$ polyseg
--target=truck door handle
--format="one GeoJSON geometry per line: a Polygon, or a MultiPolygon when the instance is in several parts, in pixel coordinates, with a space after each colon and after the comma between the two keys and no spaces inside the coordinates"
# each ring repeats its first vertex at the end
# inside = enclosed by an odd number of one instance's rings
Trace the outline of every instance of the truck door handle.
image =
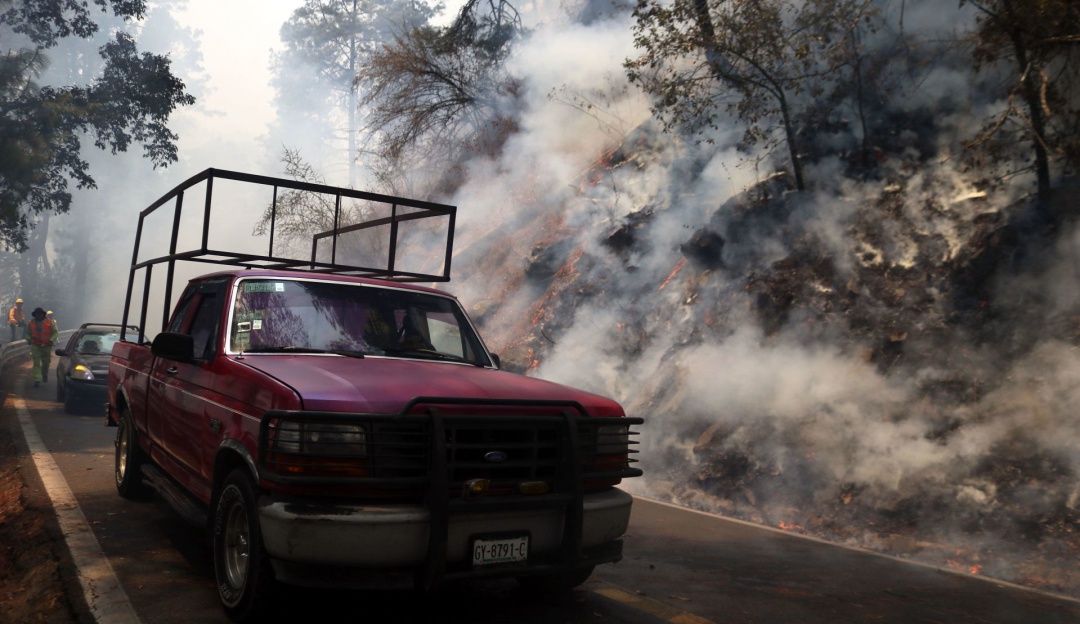
{"type": "Polygon", "coordinates": [[[165,373],[169,375],[174,375],[178,372],[178,368],[174,366],[173,366],[166,369],[165,373]]]}

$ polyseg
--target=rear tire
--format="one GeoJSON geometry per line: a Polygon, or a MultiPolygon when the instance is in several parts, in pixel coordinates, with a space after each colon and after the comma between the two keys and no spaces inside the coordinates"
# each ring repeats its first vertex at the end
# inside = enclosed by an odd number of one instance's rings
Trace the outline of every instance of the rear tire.
{"type": "Polygon", "coordinates": [[[255,486],[252,479],[244,469],[235,469],[225,478],[214,512],[212,538],[214,570],[220,599],[228,616],[237,622],[253,621],[270,610],[277,584],[263,543],[257,511],[255,486]]]}
{"type": "Polygon", "coordinates": [[[130,411],[125,406],[120,412],[115,443],[115,482],[117,490],[121,497],[129,499],[138,499],[146,493],[147,487],[143,482],[141,467],[145,460],[142,449],[138,445],[137,434],[130,411]]]}

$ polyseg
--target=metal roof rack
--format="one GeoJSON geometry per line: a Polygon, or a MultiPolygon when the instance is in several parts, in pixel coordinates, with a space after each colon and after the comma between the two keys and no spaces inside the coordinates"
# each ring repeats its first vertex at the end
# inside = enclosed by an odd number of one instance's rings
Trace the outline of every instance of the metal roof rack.
{"type": "Polygon", "coordinates": [[[146,327],[147,298],[153,267],[160,264],[167,265],[162,326],[167,325],[176,261],[186,261],[236,267],[305,271],[313,273],[368,277],[403,282],[448,282],[450,277],[456,207],[447,205],[294,180],[209,168],[183,182],[144,209],[139,216],[122,322],[127,326],[136,274],[139,270],[146,270],[140,327],[146,327]],[[269,207],[268,245],[266,255],[209,248],[214,180],[228,180],[273,188],[269,207]],[[334,197],[333,229],[312,235],[310,257],[289,257],[274,250],[277,231],[279,193],[281,189],[314,193],[334,197]],[[446,224],[445,242],[441,274],[402,270],[398,265],[399,224],[422,219],[444,219],[446,224]],[[362,266],[339,261],[339,241],[343,235],[384,226],[389,226],[385,266],[362,266]],[[178,250],[181,218],[185,192],[200,183],[205,183],[200,244],[194,249],[178,250]],[[158,210],[169,205],[173,208],[168,254],[139,261],[145,219],[158,210]],[[345,198],[384,206],[389,215],[349,224],[342,224],[342,202],[345,198]]]}
{"type": "MultiPolygon", "coordinates": [[[[87,322],[80,325],[79,329],[84,329],[88,327],[114,327],[118,328],[125,327],[120,324],[105,323],[87,322]]],[[[137,331],[140,327],[133,325],[127,325],[126,327],[137,331]]]]}

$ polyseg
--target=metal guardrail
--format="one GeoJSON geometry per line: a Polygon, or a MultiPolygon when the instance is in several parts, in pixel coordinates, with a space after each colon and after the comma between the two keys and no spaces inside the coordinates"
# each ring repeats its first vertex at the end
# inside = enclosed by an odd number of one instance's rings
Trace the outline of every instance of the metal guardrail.
{"type": "MultiPolygon", "coordinates": [[[[24,356],[30,355],[30,345],[24,340],[16,340],[16,341],[4,343],[0,348],[0,373],[2,373],[5,367],[9,362],[24,356]]],[[[60,330],[57,344],[64,344],[76,330],[60,330]]]]}

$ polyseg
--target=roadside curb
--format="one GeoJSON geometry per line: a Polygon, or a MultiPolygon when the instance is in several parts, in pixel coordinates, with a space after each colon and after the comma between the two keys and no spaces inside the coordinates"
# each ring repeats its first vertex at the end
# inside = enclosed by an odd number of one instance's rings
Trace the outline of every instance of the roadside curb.
{"type": "Polygon", "coordinates": [[[21,429],[39,476],[53,505],[65,542],[77,569],[76,574],[84,593],[84,598],[96,622],[115,624],[139,624],[140,620],[131,605],[130,601],[103,552],[70,488],[39,435],[23,399],[18,397],[11,402],[15,408],[21,429]]]}

